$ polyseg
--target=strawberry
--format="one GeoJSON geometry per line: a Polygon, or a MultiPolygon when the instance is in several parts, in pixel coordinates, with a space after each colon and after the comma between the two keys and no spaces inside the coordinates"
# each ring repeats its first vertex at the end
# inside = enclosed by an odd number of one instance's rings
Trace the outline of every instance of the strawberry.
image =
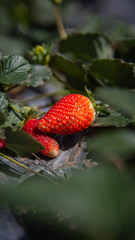
{"type": "Polygon", "coordinates": [[[95,111],[92,105],[90,100],[86,97],[82,95],[78,94],[69,94],[60,100],[45,114],[43,118],[41,118],[37,124],[37,128],[42,131],[44,132],[58,134],[64,135],[67,134],[75,134],[84,130],[88,128],[95,118],[95,111]]]}
{"type": "Polygon", "coordinates": [[[50,135],[39,131],[36,126],[37,126],[38,119],[29,119],[25,124],[23,128],[24,131],[29,134],[38,141],[45,147],[45,149],[41,151],[41,155],[42,154],[45,156],[50,157],[52,158],[57,156],[59,152],[59,146],[56,140],[51,136],[50,135]]]}
{"type": "Polygon", "coordinates": [[[0,139],[0,149],[4,148],[6,144],[6,143],[1,137],[0,139]]]}

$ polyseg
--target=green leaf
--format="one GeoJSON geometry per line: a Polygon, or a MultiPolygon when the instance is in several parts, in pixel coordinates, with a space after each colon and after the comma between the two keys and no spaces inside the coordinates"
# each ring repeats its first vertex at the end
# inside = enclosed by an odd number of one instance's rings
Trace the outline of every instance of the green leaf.
{"type": "Polygon", "coordinates": [[[10,202],[15,203],[15,209],[20,209],[23,217],[27,218],[29,213],[32,219],[40,220],[40,225],[47,226],[57,227],[57,232],[61,234],[67,232],[66,239],[69,239],[69,236],[73,236],[73,239],[95,239],[99,240],[104,239],[118,239],[120,235],[125,237],[123,238],[128,240],[130,235],[134,236],[135,208],[134,202],[135,198],[134,178],[130,173],[125,171],[121,172],[111,164],[99,164],[101,165],[69,181],[64,182],[64,184],[57,185],[51,184],[38,178],[35,178],[25,182],[13,190],[11,195],[11,190],[6,192],[7,188],[0,188],[2,199],[6,198],[10,202]],[[21,207],[22,205],[27,206],[25,214],[21,207]],[[69,227],[71,223],[76,226],[73,233],[73,229],[69,227]],[[30,211],[32,204],[36,211],[30,211]]]}
{"type": "Polygon", "coordinates": [[[135,49],[135,39],[123,39],[125,40],[118,41],[117,47],[116,50],[116,56],[123,59],[124,61],[133,62],[135,63],[135,53],[134,55],[135,49]]]}
{"type": "Polygon", "coordinates": [[[98,117],[95,122],[94,121],[93,127],[107,127],[111,126],[122,127],[126,127],[128,124],[133,122],[133,120],[127,118],[121,114],[117,112],[112,112],[109,116],[105,117],[98,117]]]}
{"type": "Polygon", "coordinates": [[[18,155],[22,157],[24,157],[30,155],[32,153],[40,152],[40,151],[44,149],[44,147],[42,145],[29,135],[23,131],[22,130],[14,131],[11,128],[7,127],[9,128],[5,128],[6,143],[6,147],[14,152],[18,155]]]}
{"type": "Polygon", "coordinates": [[[30,76],[31,68],[31,66],[26,59],[25,60],[22,56],[16,55],[8,55],[10,56],[5,56],[1,58],[0,65],[0,83],[2,83],[6,85],[15,84],[24,84],[30,76]]]}
{"type": "Polygon", "coordinates": [[[2,125],[5,121],[6,119],[4,113],[0,112],[0,125],[2,125]]]}
{"type": "Polygon", "coordinates": [[[113,87],[105,87],[103,88],[97,88],[97,90],[96,92],[98,97],[105,102],[111,106],[115,107],[116,109],[125,114],[128,116],[133,118],[135,115],[135,94],[134,92],[130,92],[128,89],[124,89],[113,87]]]}
{"type": "Polygon", "coordinates": [[[120,59],[108,59],[104,60],[95,60],[92,64],[89,69],[89,73],[93,75],[96,79],[101,81],[105,84],[118,85],[116,86],[127,87],[135,87],[135,78],[133,74],[133,68],[135,65],[135,64],[130,63],[126,63],[124,62],[120,59]]]}
{"type": "Polygon", "coordinates": [[[80,61],[75,62],[64,57],[64,56],[56,54],[56,55],[51,56],[50,66],[54,69],[60,71],[61,71],[70,75],[71,76],[72,76],[84,81],[84,80],[87,81],[85,69],[82,62],[80,61]]]}
{"type": "Polygon", "coordinates": [[[10,126],[15,126],[19,124],[21,120],[19,117],[20,114],[17,115],[13,110],[11,110],[8,115],[7,124],[10,126]]]}
{"type": "Polygon", "coordinates": [[[86,71],[84,67],[82,62],[81,61],[77,61],[75,62],[64,57],[64,56],[56,54],[56,55],[51,56],[51,60],[49,64],[52,69],[54,70],[61,71],[61,72],[66,74],[67,78],[66,79],[68,84],[78,89],[84,89],[85,84],[89,83],[86,75],[86,71]]]}
{"type": "Polygon", "coordinates": [[[115,159],[116,156],[118,156],[126,160],[130,158],[135,152],[135,131],[126,129],[116,129],[114,130],[108,131],[107,133],[103,133],[98,135],[99,136],[94,136],[94,137],[88,140],[88,147],[93,153],[96,157],[96,159],[103,160],[108,159],[106,160],[111,160],[115,159]]]}
{"type": "Polygon", "coordinates": [[[4,129],[0,127],[0,137],[4,138],[5,137],[5,133],[4,129]]]}
{"type": "Polygon", "coordinates": [[[39,85],[44,84],[44,81],[49,79],[51,72],[51,71],[48,67],[36,64],[34,65],[32,65],[32,69],[31,76],[32,77],[28,78],[28,80],[23,84],[27,86],[31,86],[35,87],[39,85]]]}
{"type": "Polygon", "coordinates": [[[89,33],[85,34],[79,33],[74,33],[74,34],[67,36],[69,37],[65,40],[61,40],[60,43],[59,47],[61,52],[66,53],[70,53],[76,59],[80,59],[88,61],[91,61],[95,59],[102,58],[108,58],[112,57],[113,53],[112,48],[110,44],[110,42],[107,37],[102,34],[96,33],[89,33]]]}
{"type": "Polygon", "coordinates": [[[5,111],[3,110],[7,109],[8,106],[8,102],[6,98],[6,94],[1,92],[0,93],[0,111],[5,111]]]}
{"type": "Polygon", "coordinates": [[[7,101],[5,93],[0,92],[0,115],[1,113],[0,122],[2,125],[3,121],[5,121],[7,117],[8,113],[8,108],[7,110],[8,106],[8,101],[7,101]]]}

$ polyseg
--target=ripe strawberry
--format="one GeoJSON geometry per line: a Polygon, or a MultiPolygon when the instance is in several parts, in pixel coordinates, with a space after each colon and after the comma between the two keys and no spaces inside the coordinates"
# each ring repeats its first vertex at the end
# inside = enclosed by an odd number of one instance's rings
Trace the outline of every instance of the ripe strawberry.
{"type": "Polygon", "coordinates": [[[0,149],[4,148],[6,144],[6,143],[1,137],[0,139],[0,149]]]}
{"type": "Polygon", "coordinates": [[[52,158],[57,156],[59,152],[59,146],[56,140],[51,136],[50,135],[39,131],[36,126],[37,126],[38,119],[29,119],[25,124],[23,128],[24,131],[29,134],[38,141],[46,148],[40,152],[45,156],[50,157],[52,158]]]}
{"type": "Polygon", "coordinates": [[[58,134],[64,135],[67,134],[75,134],[84,130],[88,128],[93,121],[95,117],[95,111],[89,99],[86,97],[82,95],[78,94],[69,94],[57,102],[44,116],[37,124],[37,128],[42,131],[44,132],[58,134]]]}

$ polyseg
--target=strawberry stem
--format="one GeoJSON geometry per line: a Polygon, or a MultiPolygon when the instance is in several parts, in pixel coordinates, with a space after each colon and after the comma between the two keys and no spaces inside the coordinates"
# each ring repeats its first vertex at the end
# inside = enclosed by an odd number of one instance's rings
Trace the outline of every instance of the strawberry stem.
{"type": "Polygon", "coordinates": [[[4,154],[0,152],[0,155],[10,161],[20,166],[33,173],[41,177],[47,178],[48,180],[54,183],[56,183],[56,182],[49,178],[37,172],[36,172],[33,170],[29,168],[23,164],[15,160],[4,154]]]}
{"type": "Polygon", "coordinates": [[[64,27],[61,15],[59,6],[58,5],[54,5],[54,10],[56,22],[59,32],[60,36],[62,40],[67,39],[67,35],[65,30],[64,27]]]}
{"type": "Polygon", "coordinates": [[[16,84],[13,85],[5,86],[4,89],[5,92],[7,92],[13,89],[14,88],[18,87],[18,85],[16,84]]]}
{"type": "Polygon", "coordinates": [[[64,181],[59,177],[60,176],[56,174],[45,162],[36,155],[37,154],[32,153],[32,155],[44,164],[46,168],[48,168],[49,171],[54,175],[62,182],[64,181]]]}
{"type": "Polygon", "coordinates": [[[17,112],[20,113],[20,110],[14,106],[15,105],[10,104],[10,107],[17,112]]]}

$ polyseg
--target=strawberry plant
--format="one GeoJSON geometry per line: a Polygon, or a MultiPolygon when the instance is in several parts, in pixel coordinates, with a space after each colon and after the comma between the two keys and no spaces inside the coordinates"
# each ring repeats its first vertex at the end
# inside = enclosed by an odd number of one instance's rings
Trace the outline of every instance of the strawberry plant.
{"type": "MultiPolygon", "coordinates": [[[[135,207],[134,208],[135,189],[134,185],[135,141],[135,60],[134,56],[135,42],[134,31],[129,31],[125,26],[125,33],[130,39],[121,34],[114,38],[116,32],[112,30],[108,31],[103,19],[101,28],[94,26],[95,31],[84,32],[85,27],[80,26],[69,32],[65,16],[67,7],[71,4],[73,8],[71,15],[75,13],[76,7],[70,3],[55,0],[49,1],[28,2],[19,0],[10,2],[8,7],[2,2],[3,10],[0,10],[1,14],[6,14],[8,25],[7,32],[2,31],[2,38],[7,39],[6,34],[14,33],[9,38],[11,42],[11,48],[4,48],[4,41],[0,48],[0,177],[1,204],[6,203],[19,220],[24,223],[32,239],[44,239],[45,233],[48,240],[53,236],[60,239],[105,239],[109,240],[120,239],[134,239],[135,207]],[[43,17],[42,8],[46,10],[46,21],[42,22],[43,17]],[[8,13],[11,6],[13,13],[8,13]],[[19,44],[15,44],[15,37],[19,44]],[[26,48],[20,47],[24,44],[26,48]],[[14,47],[18,46],[19,50],[14,47]]],[[[5,26],[6,22],[1,21],[1,25],[5,26]]]]}

